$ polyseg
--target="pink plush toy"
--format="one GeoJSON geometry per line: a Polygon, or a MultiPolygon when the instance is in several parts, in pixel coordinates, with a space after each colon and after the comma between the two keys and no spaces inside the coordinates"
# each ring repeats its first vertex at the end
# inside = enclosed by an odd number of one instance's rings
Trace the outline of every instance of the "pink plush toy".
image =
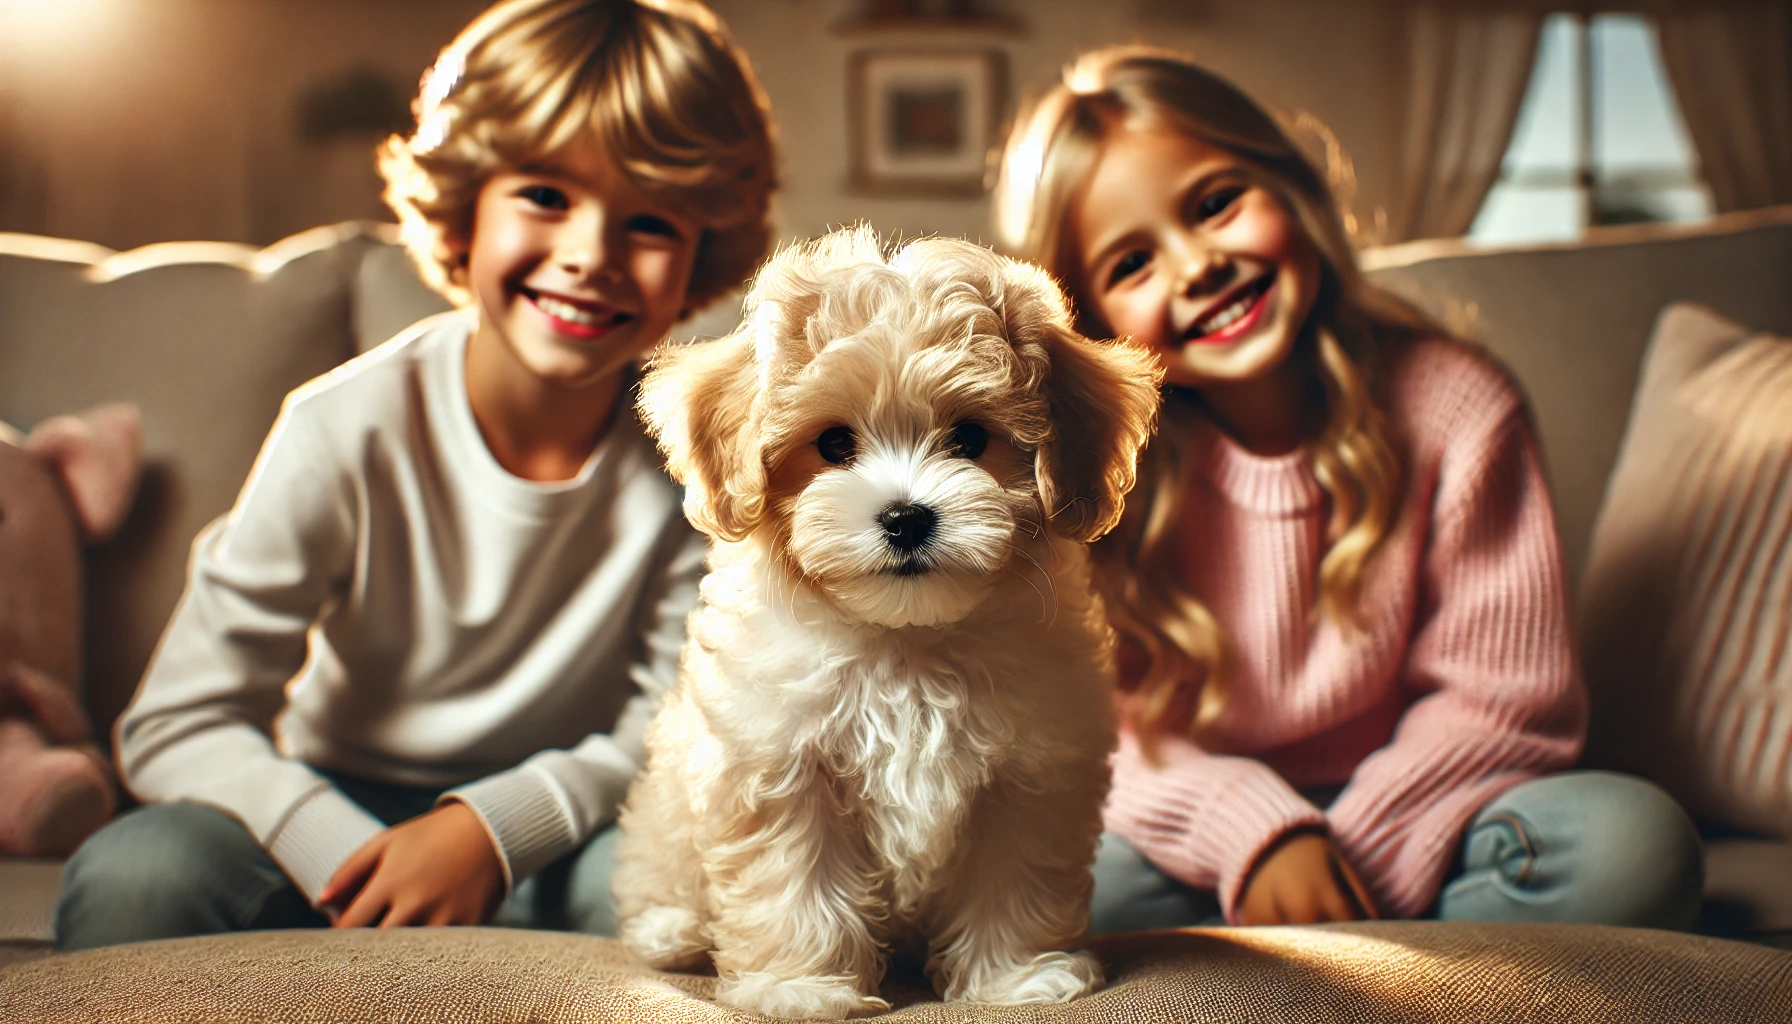
{"type": "Polygon", "coordinates": [[[102,540],[120,525],[134,496],[140,461],[140,416],[134,405],[107,405],[76,416],[60,416],[41,423],[27,438],[0,422],[0,855],[45,856],[67,854],[111,816],[116,806],[112,775],[93,740],[91,725],[79,699],[82,601],[80,542],[102,540]]]}

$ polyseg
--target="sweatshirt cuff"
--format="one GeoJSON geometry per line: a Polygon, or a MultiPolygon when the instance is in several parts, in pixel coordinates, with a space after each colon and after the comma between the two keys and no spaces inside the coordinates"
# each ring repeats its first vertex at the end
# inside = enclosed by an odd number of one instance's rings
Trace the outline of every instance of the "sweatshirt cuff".
{"type": "Polygon", "coordinates": [[[580,841],[569,808],[552,780],[526,765],[486,777],[443,793],[440,801],[457,800],[472,809],[484,825],[498,851],[508,893],[519,882],[577,847],[580,841]]]}
{"type": "Polygon", "coordinates": [[[333,786],[323,785],[303,799],[269,837],[266,850],[312,904],[316,906],[318,896],[341,865],[359,848],[385,828],[384,824],[333,786]]]}

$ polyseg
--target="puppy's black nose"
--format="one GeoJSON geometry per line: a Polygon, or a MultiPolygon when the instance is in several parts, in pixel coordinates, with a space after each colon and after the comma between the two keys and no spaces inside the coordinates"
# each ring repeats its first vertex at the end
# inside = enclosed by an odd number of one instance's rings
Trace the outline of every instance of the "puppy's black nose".
{"type": "Polygon", "coordinates": [[[924,545],[933,533],[937,516],[928,506],[899,502],[889,506],[878,515],[877,522],[885,529],[888,540],[892,547],[905,552],[913,551],[924,545]]]}

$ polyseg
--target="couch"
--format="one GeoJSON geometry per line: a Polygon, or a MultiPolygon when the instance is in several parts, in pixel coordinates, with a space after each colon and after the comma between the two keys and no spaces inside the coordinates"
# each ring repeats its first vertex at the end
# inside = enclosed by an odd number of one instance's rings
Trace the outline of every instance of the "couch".
{"type": "MultiPolygon", "coordinates": [[[[128,701],[181,588],[188,544],[201,525],[230,506],[285,392],[445,305],[421,284],[385,226],[356,223],[314,229],[261,250],[216,243],[169,243],[120,253],[72,241],[0,233],[0,419],[22,426],[105,401],[127,398],[143,407],[146,467],[136,506],[121,533],[87,554],[85,703],[104,730],[128,701]]],[[[1729,836],[1708,842],[1707,912],[1697,936],[1612,928],[1379,922],[1294,929],[1216,929],[1110,939],[1098,946],[1114,981],[1107,991],[1067,1007],[1019,1011],[946,1009],[901,978],[891,981],[895,1020],[1613,1020],[1792,1021],[1792,952],[1792,890],[1792,846],[1778,839],[1729,836]]],[[[746,1020],[703,1000],[714,978],[659,974],[631,965],[610,940],[486,929],[264,934],[179,940],[57,956],[47,952],[60,864],[0,859],[0,1020],[746,1020]]],[[[1480,251],[1455,242],[1421,242],[1365,252],[1370,276],[1488,346],[1510,366],[1532,397],[1572,579],[1580,578],[1653,323],[1666,302],[1692,299],[1759,329],[1792,333],[1792,207],[1724,217],[1701,227],[1608,229],[1580,243],[1480,251]]],[[[726,309],[696,324],[697,332],[726,330],[726,309]]]]}

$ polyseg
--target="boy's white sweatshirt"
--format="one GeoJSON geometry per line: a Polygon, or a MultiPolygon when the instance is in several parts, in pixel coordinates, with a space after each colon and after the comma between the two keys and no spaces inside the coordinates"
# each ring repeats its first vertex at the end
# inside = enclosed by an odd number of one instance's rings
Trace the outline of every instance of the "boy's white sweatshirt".
{"type": "Polygon", "coordinates": [[[471,412],[463,370],[473,316],[461,311],[430,319],[289,395],[233,510],[206,528],[194,543],[187,587],[132,704],[119,723],[118,758],[128,787],[144,802],[196,801],[235,815],[312,900],[342,862],[384,826],[311,767],[391,783],[445,788],[472,807],[491,831],[511,884],[575,848],[614,816],[643,757],[642,734],[658,697],[673,682],[686,614],[694,603],[706,542],[682,518],[679,495],[627,403],[576,479],[544,485],[512,476],[490,455],[471,412]]]}

